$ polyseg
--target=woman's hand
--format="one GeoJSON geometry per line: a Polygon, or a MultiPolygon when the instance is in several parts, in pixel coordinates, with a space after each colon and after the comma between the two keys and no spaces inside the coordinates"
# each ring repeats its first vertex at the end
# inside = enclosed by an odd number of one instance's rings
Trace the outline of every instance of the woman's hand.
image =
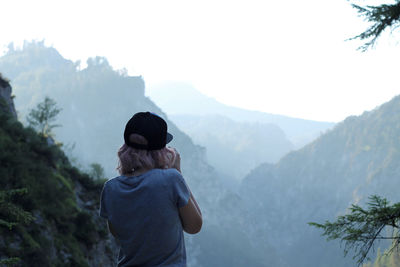
{"type": "Polygon", "coordinates": [[[181,158],[179,153],[175,148],[171,147],[167,147],[167,148],[171,153],[172,154],[171,163],[169,165],[170,168],[174,168],[181,172],[181,158]]]}
{"type": "Polygon", "coordinates": [[[173,148],[175,152],[175,160],[172,167],[173,168],[177,169],[180,173],[181,171],[181,158],[179,152],[174,148],[173,148]]]}

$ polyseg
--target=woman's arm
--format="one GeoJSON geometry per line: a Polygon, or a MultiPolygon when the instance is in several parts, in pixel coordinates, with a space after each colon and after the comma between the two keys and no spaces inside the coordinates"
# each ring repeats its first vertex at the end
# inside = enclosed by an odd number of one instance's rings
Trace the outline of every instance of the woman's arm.
{"type": "Polygon", "coordinates": [[[183,206],[184,207],[179,208],[179,213],[181,220],[183,228],[183,230],[189,234],[194,234],[199,233],[202,227],[202,214],[198,205],[194,197],[190,191],[190,197],[187,205],[183,206]]]}
{"type": "MultiPolygon", "coordinates": [[[[183,228],[184,231],[190,234],[194,234],[198,233],[201,229],[202,225],[202,214],[200,209],[192,193],[189,188],[190,196],[187,204],[179,209],[179,213],[183,228]]],[[[175,148],[169,148],[174,154],[173,165],[172,167],[177,169],[180,173],[181,171],[180,165],[181,161],[180,155],[175,148]]]]}

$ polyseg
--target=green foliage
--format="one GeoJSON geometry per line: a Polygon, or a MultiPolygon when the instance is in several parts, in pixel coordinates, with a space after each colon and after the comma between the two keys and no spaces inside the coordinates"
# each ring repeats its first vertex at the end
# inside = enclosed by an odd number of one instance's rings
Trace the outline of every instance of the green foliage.
{"type": "Polygon", "coordinates": [[[8,114],[0,111],[0,185],[0,226],[0,258],[4,259],[3,265],[42,266],[88,266],[86,252],[96,243],[107,237],[104,233],[106,229],[106,225],[103,221],[95,222],[98,206],[98,200],[103,180],[96,182],[90,177],[71,166],[67,158],[57,145],[49,144],[45,136],[37,133],[30,128],[25,128],[17,121],[8,114]],[[77,202],[77,195],[85,204],[85,211],[77,202]],[[75,188],[78,183],[80,190],[78,194],[75,188]],[[14,263],[19,259],[20,263],[14,263]]]}
{"type": "Polygon", "coordinates": [[[16,205],[14,200],[16,196],[20,196],[25,194],[28,192],[26,188],[21,189],[17,189],[2,191],[0,191],[0,226],[4,226],[10,230],[12,230],[14,226],[18,225],[20,223],[27,224],[33,220],[31,213],[25,211],[20,207],[16,205]]]}
{"type": "Polygon", "coordinates": [[[104,170],[104,169],[100,164],[96,163],[91,163],[90,166],[89,172],[88,174],[96,180],[101,179],[105,177],[104,170]]]}
{"type": "Polygon", "coordinates": [[[378,38],[383,32],[387,28],[392,28],[394,29],[400,26],[400,0],[396,0],[396,4],[384,4],[377,6],[367,6],[363,7],[355,4],[352,4],[353,7],[357,9],[358,13],[366,19],[367,21],[373,23],[367,30],[360,34],[351,39],[370,40],[365,43],[359,49],[366,51],[369,47],[373,46],[378,38]]]}
{"type": "Polygon", "coordinates": [[[367,259],[368,254],[378,240],[388,239],[393,241],[393,249],[398,247],[400,240],[400,235],[398,231],[400,220],[400,202],[389,206],[389,202],[385,199],[375,195],[372,195],[368,204],[368,208],[364,209],[357,205],[353,205],[349,208],[350,213],[342,216],[339,216],[336,221],[332,222],[327,221],[323,224],[313,222],[308,224],[324,230],[323,235],[327,236],[327,240],[340,239],[345,245],[344,250],[346,256],[350,250],[354,250],[355,254],[354,259],[356,259],[359,266],[367,259]],[[383,234],[386,227],[392,228],[391,235],[387,236],[383,234]]]}
{"type": "Polygon", "coordinates": [[[74,233],[75,237],[82,242],[83,242],[89,247],[96,243],[96,237],[95,232],[92,230],[97,228],[96,227],[93,222],[92,217],[89,213],[85,212],[79,212],[75,218],[75,225],[77,226],[74,233]]]}
{"type": "MultiPolygon", "coordinates": [[[[20,207],[18,205],[16,199],[21,196],[27,194],[27,188],[19,189],[4,190],[0,191],[0,226],[6,228],[10,231],[14,229],[17,225],[22,224],[26,225],[33,221],[33,217],[30,213],[25,211],[20,207]]],[[[18,257],[13,257],[9,258],[0,260],[0,266],[15,266],[21,259],[18,257]]]]}
{"type": "Polygon", "coordinates": [[[11,258],[0,260],[0,266],[16,266],[16,264],[20,262],[20,259],[18,257],[14,257],[12,258],[11,258]]]}
{"type": "Polygon", "coordinates": [[[52,129],[61,126],[53,123],[56,119],[57,115],[60,113],[61,109],[57,108],[56,102],[52,99],[46,96],[43,102],[39,103],[36,108],[37,109],[32,109],[27,117],[27,122],[28,120],[29,125],[36,129],[44,136],[53,136],[52,129]]]}

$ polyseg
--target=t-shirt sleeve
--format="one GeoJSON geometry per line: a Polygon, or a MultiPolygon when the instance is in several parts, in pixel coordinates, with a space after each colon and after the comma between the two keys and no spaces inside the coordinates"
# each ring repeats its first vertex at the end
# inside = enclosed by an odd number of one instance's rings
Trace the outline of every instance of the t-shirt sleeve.
{"type": "Polygon", "coordinates": [[[107,182],[106,182],[103,187],[100,198],[100,206],[99,215],[104,218],[107,219],[108,219],[108,214],[106,206],[107,196],[107,182]]]}
{"type": "Polygon", "coordinates": [[[182,175],[178,172],[176,172],[176,175],[174,175],[173,183],[174,195],[177,207],[180,208],[184,206],[188,203],[190,196],[190,192],[188,187],[182,175]]]}

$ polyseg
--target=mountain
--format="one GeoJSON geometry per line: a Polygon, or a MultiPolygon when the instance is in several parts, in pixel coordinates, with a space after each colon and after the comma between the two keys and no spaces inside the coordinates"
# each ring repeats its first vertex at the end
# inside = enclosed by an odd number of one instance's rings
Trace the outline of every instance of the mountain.
{"type": "Polygon", "coordinates": [[[257,111],[248,110],[225,105],[212,98],[206,96],[199,92],[191,84],[173,82],[159,84],[150,88],[145,93],[162,109],[169,115],[194,115],[198,116],[209,115],[217,115],[224,116],[234,121],[241,122],[246,122],[274,124],[281,128],[289,140],[294,146],[295,149],[299,148],[312,141],[322,133],[334,126],[334,123],[313,121],[257,111]]]}
{"type": "Polygon", "coordinates": [[[105,223],[97,214],[101,181],[96,181],[70,163],[62,150],[69,143],[76,143],[73,153],[79,162],[100,162],[109,174],[114,175],[115,153],[122,141],[121,131],[127,120],[135,111],[144,110],[155,112],[165,118],[175,139],[173,144],[181,152],[183,173],[204,213],[204,228],[198,236],[185,236],[189,267],[250,266],[299,267],[308,266],[329,267],[354,266],[351,257],[344,258],[339,242],[326,242],[318,229],[308,226],[307,222],[324,222],[344,213],[352,203],[366,203],[368,195],[377,194],[399,203],[400,141],[400,96],[378,108],[356,117],[350,117],[299,150],[290,152],[276,163],[264,163],[252,170],[241,183],[239,193],[228,190],[219,172],[208,163],[204,148],[195,145],[191,138],[179,129],[162,110],[145,95],[144,80],[140,77],[131,77],[112,69],[104,57],[89,59],[87,68],[81,70],[78,64],[65,59],[53,48],[46,47],[41,43],[26,43],[23,49],[10,51],[0,59],[0,70],[10,81],[0,80],[0,150],[0,260],[16,256],[34,266],[110,266],[115,258],[115,248],[105,228],[105,223]],[[56,141],[42,137],[16,120],[13,99],[20,120],[47,95],[54,99],[62,110],[57,122],[63,126],[56,129],[56,141]],[[15,220],[17,225],[9,230],[9,219],[15,220]],[[10,82],[16,97],[11,96],[10,82]]]}
{"type": "Polygon", "coordinates": [[[351,203],[365,204],[369,195],[376,194],[387,198],[394,203],[400,201],[399,189],[400,157],[400,96],[398,96],[374,110],[366,112],[360,116],[351,116],[302,149],[289,153],[276,164],[264,164],[255,169],[243,180],[240,193],[250,217],[255,218],[248,230],[255,245],[267,242],[275,245],[280,255],[288,260],[289,266],[350,266],[355,265],[350,256],[344,259],[342,249],[338,242],[327,242],[320,236],[321,232],[307,225],[308,222],[322,222],[335,219],[337,215],[344,214],[351,203]]]}
{"type": "Polygon", "coordinates": [[[218,170],[225,174],[229,177],[233,177],[239,180],[243,178],[254,168],[264,162],[275,163],[284,155],[291,151],[294,147],[279,127],[274,124],[269,123],[251,122],[238,122],[221,115],[205,115],[201,116],[191,115],[169,115],[170,119],[181,129],[190,136],[195,143],[206,147],[206,155],[208,162],[218,170]]]}
{"type": "MultiPolygon", "coordinates": [[[[185,236],[188,258],[188,267],[225,266],[276,266],[280,261],[271,245],[266,243],[259,247],[255,247],[244,229],[246,212],[242,207],[243,202],[238,195],[227,190],[222,183],[219,173],[207,163],[204,148],[194,145],[191,139],[171,122],[166,114],[148,98],[144,94],[144,82],[142,77],[130,77],[121,72],[113,70],[104,57],[89,58],[87,68],[80,70],[79,64],[63,58],[55,49],[36,42],[30,43],[26,42],[22,50],[11,50],[0,58],[0,71],[11,80],[16,97],[15,102],[19,117],[23,121],[26,114],[47,96],[55,100],[62,110],[56,122],[63,126],[55,129],[55,138],[62,142],[59,146],[69,148],[65,144],[75,144],[74,150],[68,153],[84,166],[93,162],[100,163],[104,168],[109,179],[116,175],[116,151],[123,142],[122,134],[125,123],[137,111],[149,111],[157,113],[167,121],[170,132],[175,136],[172,144],[180,151],[182,159],[182,171],[198,202],[203,211],[204,225],[200,234],[193,236],[185,236]]],[[[69,221],[65,227],[76,227],[74,221],[69,221]]]]}

